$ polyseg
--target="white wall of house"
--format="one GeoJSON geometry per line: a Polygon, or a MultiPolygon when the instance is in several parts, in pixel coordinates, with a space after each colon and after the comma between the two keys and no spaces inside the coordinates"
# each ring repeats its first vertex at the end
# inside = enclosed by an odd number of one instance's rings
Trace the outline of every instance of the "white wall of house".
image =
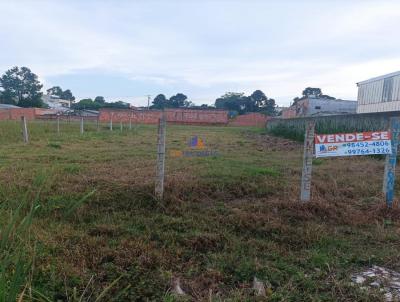
{"type": "Polygon", "coordinates": [[[390,111],[400,111],[400,71],[374,78],[358,83],[357,113],[381,112],[390,111]]]}
{"type": "Polygon", "coordinates": [[[43,95],[42,99],[44,103],[48,105],[51,109],[55,109],[61,111],[66,111],[70,109],[70,101],[61,99],[57,97],[50,95],[43,95]]]}

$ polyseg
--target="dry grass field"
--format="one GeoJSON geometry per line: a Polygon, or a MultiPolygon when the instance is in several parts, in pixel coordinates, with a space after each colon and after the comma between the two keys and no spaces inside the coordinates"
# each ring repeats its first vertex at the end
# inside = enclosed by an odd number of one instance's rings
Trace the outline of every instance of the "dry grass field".
{"type": "Polygon", "coordinates": [[[302,144],[270,136],[257,129],[167,125],[167,151],[188,149],[187,142],[194,134],[204,138],[207,148],[219,151],[219,157],[197,158],[177,158],[167,155],[165,201],[157,202],[153,197],[156,155],[157,127],[140,125],[120,131],[117,124],[111,133],[104,124],[98,133],[93,125],[86,125],[87,132],[80,136],[78,124],[61,124],[61,135],[56,134],[54,122],[33,122],[29,123],[31,143],[23,145],[19,122],[0,122],[0,214],[1,231],[0,246],[0,301],[13,301],[17,296],[23,301],[348,301],[381,301],[382,293],[362,290],[351,284],[351,274],[374,264],[400,270],[400,212],[397,202],[392,210],[386,209],[381,196],[383,165],[382,159],[367,157],[320,159],[314,161],[312,202],[303,205],[298,200],[302,161],[302,144]],[[266,283],[268,289],[265,297],[256,297],[252,285],[254,276],[266,283]],[[185,295],[178,297],[170,289],[178,278],[185,295]]]}

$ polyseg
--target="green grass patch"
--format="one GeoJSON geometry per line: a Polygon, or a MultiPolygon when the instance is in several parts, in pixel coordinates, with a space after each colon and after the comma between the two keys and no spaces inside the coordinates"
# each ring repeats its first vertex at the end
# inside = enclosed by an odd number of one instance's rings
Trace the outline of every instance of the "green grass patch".
{"type": "Polygon", "coordinates": [[[312,185],[313,201],[304,205],[298,202],[301,172],[302,150],[276,138],[268,142],[268,135],[259,136],[265,130],[218,127],[168,125],[166,150],[186,149],[188,141],[194,134],[204,138],[207,149],[219,151],[219,156],[202,158],[166,158],[165,201],[157,201],[154,197],[155,166],[157,155],[157,126],[141,124],[131,131],[125,127],[121,133],[116,123],[112,132],[105,123],[98,132],[95,123],[85,123],[85,135],[79,135],[79,123],[61,123],[59,136],[54,123],[29,121],[31,144],[23,145],[19,122],[0,122],[0,211],[1,241],[6,240],[0,261],[8,264],[0,286],[8,292],[5,301],[15,301],[27,283],[26,300],[92,301],[100,297],[100,301],[176,301],[169,289],[173,280],[179,278],[190,301],[215,301],[254,301],[252,282],[255,276],[271,286],[267,301],[379,301],[382,297],[375,293],[364,292],[349,284],[351,273],[375,264],[397,269],[399,232],[398,208],[385,210],[380,199],[383,163],[369,158],[327,160],[315,158],[312,185]],[[28,220],[30,225],[21,232],[22,227],[28,220]],[[39,208],[33,207],[37,199],[39,208]]]}

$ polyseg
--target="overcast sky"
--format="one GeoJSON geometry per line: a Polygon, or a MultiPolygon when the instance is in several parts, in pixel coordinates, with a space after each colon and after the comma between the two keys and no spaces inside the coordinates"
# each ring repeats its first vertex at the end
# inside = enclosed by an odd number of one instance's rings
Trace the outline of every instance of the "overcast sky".
{"type": "Polygon", "coordinates": [[[202,0],[134,1],[76,1],[70,0],[36,1],[0,0],[0,74],[13,66],[27,66],[40,77],[46,89],[54,85],[71,89],[77,99],[102,95],[109,99],[124,99],[136,105],[145,105],[145,95],[163,93],[168,96],[182,91],[195,103],[213,103],[216,98],[228,91],[249,93],[260,88],[270,97],[275,98],[279,105],[286,105],[307,86],[320,87],[324,93],[343,99],[356,99],[357,91],[356,82],[384,74],[400,70],[400,1],[250,1],[206,1],[202,0]]]}

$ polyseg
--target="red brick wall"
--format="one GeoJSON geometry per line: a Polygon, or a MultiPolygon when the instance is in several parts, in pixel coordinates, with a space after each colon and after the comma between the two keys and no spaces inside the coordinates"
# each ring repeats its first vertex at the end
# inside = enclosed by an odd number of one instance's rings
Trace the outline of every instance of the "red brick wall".
{"type": "Polygon", "coordinates": [[[10,119],[10,115],[9,110],[7,110],[1,109],[0,112],[0,120],[6,120],[10,119]]]}
{"type": "Polygon", "coordinates": [[[35,108],[11,108],[9,109],[0,109],[0,120],[7,120],[11,119],[12,120],[16,120],[21,118],[21,116],[25,116],[27,120],[31,120],[35,119],[35,108]]]}
{"type": "Polygon", "coordinates": [[[286,108],[282,110],[282,118],[286,119],[288,118],[292,118],[296,117],[296,110],[294,108],[290,107],[288,108],[286,108]]]}
{"type": "Polygon", "coordinates": [[[229,122],[229,125],[234,126],[242,126],[265,127],[268,119],[270,119],[270,117],[260,113],[249,113],[247,114],[238,116],[229,122]]]}
{"type": "Polygon", "coordinates": [[[39,108],[35,108],[35,115],[37,116],[51,114],[55,114],[59,111],[58,110],[54,109],[49,109],[39,108]]]}
{"type": "MultiPolygon", "coordinates": [[[[166,109],[166,114],[167,122],[181,124],[228,124],[228,116],[227,111],[219,110],[204,110],[182,109],[166,109]]],[[[128,122],[131,118],[133,123],[153,124],[157,124],[162,114],[162,110],[143,110],[145,111],[130,109],[101,109],[99,117],[100,121],[105,122],[109,122],[112,116],[113,122],[128,122]]]]}

